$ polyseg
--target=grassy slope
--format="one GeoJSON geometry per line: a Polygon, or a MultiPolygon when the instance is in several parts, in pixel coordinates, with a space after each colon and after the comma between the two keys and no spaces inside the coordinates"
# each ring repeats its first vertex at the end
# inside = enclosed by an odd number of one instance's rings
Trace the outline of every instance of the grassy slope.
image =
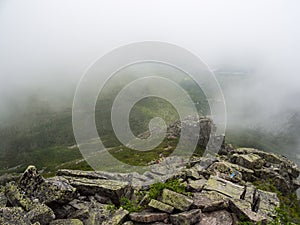
{"type": "MultiPolygon", "coordinates": [[[[1,139],[0,148],[0,173],[8,172],[23,171],[29,164],[35,164],[39,169],[43,169],[47,172],[51,172],[59,168],[90,169],[86,162],[82,161],[82,156],[77,148],[69,148],[76,144],[72,130],[71,108],[60,112],[53,112],[38,101],[32,108],[32,111],[27,112],[16,118],[13,123],[0,127],[0,135],[1,139]]],[[[169,143],[165,140],[157,149],[147,152],[137,152],[123,147],[119,142],[114,135],[110,120],[110,109],[114,98],[117,92],[117,87],[115,90],[98,101],[96,108],[96,123],[99,135],[105,146],[109,148],[114,148],[110,152],[119,159],[129,163],[136,163],[136,158],[144,157],[136,164],[145,164],[154,159],[161,153],[167,155],[171,152],[167,152],[163,149],[169,145],[175,146],[175,143],[169,143]],[[128,159],[127,155],[136,156],[128,159]],[[120,151],[121,147],[124,150],[120,151]]],[[[139,134],[147,130],[150,119],[154,117],[162,117],[168,125],[178,119],[178,115],[172,105],[161,99],[155,98],[146,98],[135,105],[130,114],[130,125],[135,135],[139,134]]],[[[197,105],[200,115],[208,111],[208,105],[203,94],[192,81],[185,80],[181,84],[195,101],[201,102],[197,105]]]]}

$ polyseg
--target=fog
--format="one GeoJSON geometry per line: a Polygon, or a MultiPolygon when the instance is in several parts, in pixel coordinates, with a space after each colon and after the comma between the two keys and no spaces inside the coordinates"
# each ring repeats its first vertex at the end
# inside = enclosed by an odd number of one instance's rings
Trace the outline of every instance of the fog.
{"type": "Polygon", "coordinates": [[[0,118],[2,123],[14,111],[20,111],[25,107],[27,98],[36,94],[52,106],[71,107],[71,101],[77,83],[87,67],[97,58],[116,47],[136,41],[153,40],[170,42],[190,50],[204,60],[218,74],[239,72],[243,75],[233,81],[220,75],[225,81],[222,85],[227,105],[229,126],[234,126],[242,123],[261,127],[275,132],[286,124],[286,118],[300,111],[300,70],[299,66],[300,52],[300,2],[295,0],[283,0],[221,1],[176,1],[172,0],[156,1],[142,1],[138,0],[116,1],[65,1],[54,0],[50,1],[25,1],[1,0],[0,6],[0,118]]]}

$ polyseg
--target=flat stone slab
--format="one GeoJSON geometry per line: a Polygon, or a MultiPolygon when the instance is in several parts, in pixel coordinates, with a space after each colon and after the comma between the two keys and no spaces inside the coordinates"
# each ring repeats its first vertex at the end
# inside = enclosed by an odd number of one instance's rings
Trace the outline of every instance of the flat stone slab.
{"type": "Polygon", "coordinates": [[[151,200],[148,205],[153,208],[156,209],[157,209],[164,212],[171,213],[172,213],[174,209],[175,208],[167,204],[161,202],[154,199],[151,199],[151,200]]]}
{"type": "Polygon", "coordinates": [[[226,209],[228,206],[227,200],[223,199],[215,200],[213,198],[209,198],[206,194],[200,193],[195,193],[193,199],[193,206],[196,208],[202,209],[202,212],[208,212],[220,210],[226,209]]]}
{"type": "Polygon", "coordinates": [[[96,194],[108,197],[112,200],[113,203],[118,204],[121,197],[128,196],[131,192],[131,187],[130,187],[128,182],[117,181],[115,180],[93,179],[84,178],[70,177],[65,177],[69,182],[72,186],[76,187],[79,193],[80,193],[84,195],[94,195],[96,194]]]}
{"type": "Polygon", "coordinates": [[[205,187],[204,185],[204,190],[213,191],[215,191],[234,199],[240,199],[240,197],[242,194],[244,190],[244,187],[233,183],[224,179],[215,176],[211,176],[209,180],[207,181],[205,187]]]}
{"type": "Polygon", "coordinates": [[[170,205],[179,210],[184,211],[188,210],[193,203],[193,200],[189,197],[182,194],[177,193],[167,189],[164,189],[162,195],[161,201],[166,204],[170,205]]]}
{"type": "Polygon", "coordinates": [[[150,212],[144,211],[143,212],[133,213],[132,213],[129,215],[131,220],[137,222],[146,223],[150,223],[162,221],[166,220],[169,217],[167,213],[150,212]]]}
{"type": "Polygon", "coordinates": [[[199,209],[194,209],[192,210],[176,214],[174,214],[170,216],[170,221],[171,219],[172,224],[177,225],[187,225],[194,224],[200,221],[201,217],[201,210],[199,209]]]}
{"type": "Polygon", "coordinates": [[[77,219],[57,219],[59,220],[55,220],[50,223],[50,225],[84,225],[83,222],[77,219]]]}

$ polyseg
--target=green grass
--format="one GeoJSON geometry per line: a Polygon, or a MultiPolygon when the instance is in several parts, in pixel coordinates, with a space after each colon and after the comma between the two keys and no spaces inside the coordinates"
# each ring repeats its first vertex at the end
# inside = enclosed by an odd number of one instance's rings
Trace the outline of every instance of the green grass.
{"type": "Polygon", "coordinates": [[[187,194],[186,189],[186,187],[177,179],[172,179],[165,182],[158,182],[151,185],[149,191],[148,198],[151,199],[156,199],[161,195],[163,190],[166,189],[172,190],[172,191],[183,194],[187,194]]]}

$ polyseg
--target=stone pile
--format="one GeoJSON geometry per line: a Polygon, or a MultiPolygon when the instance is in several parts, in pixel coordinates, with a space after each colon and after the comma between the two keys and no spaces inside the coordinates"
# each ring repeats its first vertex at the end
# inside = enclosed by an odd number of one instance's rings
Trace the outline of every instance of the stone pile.
{"type": "Polygon", "coordinates": [[[188,165],[168,179],[177,179],[185,187],[186,192],[178,193],[165,187],[156,198],[148,198],[149,185],[142,185],[147,178],[153,176],[159,177],[158,170],[147,172],[141,175],[136,173],[128,174],[116,174],[98,171],[88,171],[60,170],[55,177],[45,179],[39,174],[34,166],[29,166],[17,182],[12,181],[1,187],[0,192],[0,224],[64,225],[131,224],[168,224],[183,225],[187,224],[208,225],[228,225],[237,224],[241,218],[256,223],[266,224],[276,216],[275,208],[279,207],[280,202],[276,193],[268,192],[256,188],[251,182],[259,180],[272,179],[277,187],[285,194],[295,192],[299,186],[297,181],[300,171],[294,163],[283,157],[272,153],[267,153],[254,149],[235,149],[228,146],[218,156],[207,158],[193,158],[188,165]],[[120,206],[121,198],[125,198],[140,205],[141,211],[130,212],[120,206]],[[133,181],[140,180],[140,185],[133,185],[133,181]],[[144,193],[142,198],[138,193],[144,193]]]}

